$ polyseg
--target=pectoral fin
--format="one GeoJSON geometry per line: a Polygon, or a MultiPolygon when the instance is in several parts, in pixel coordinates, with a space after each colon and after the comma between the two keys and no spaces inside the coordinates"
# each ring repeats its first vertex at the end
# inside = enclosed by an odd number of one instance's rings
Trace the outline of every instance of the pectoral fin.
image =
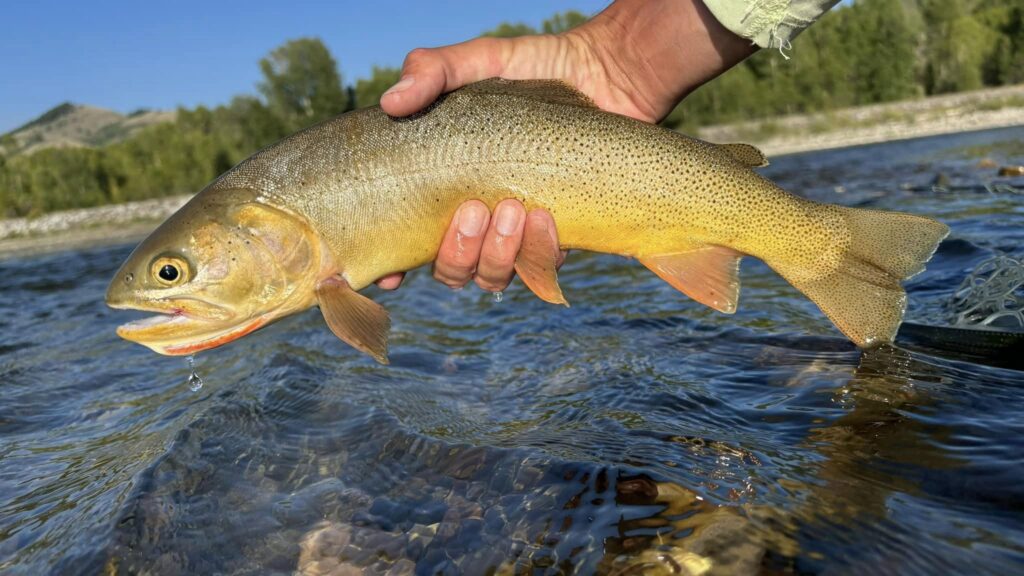
{"type": "Polygon", "coordinates": [[[318,283],[316,290],[320,308],[329,327],[336,336],[356,349],[368,354],[382,364],[388,364],[387,351],[387,338],[390,325],[390,320],[387,312],[383,307],[352,289],[344,279],[333,277],[318,283]]]}
{"type": "Polygon", "coordinates": [[[739,262],[743,254],[729,248],[720,246],[706,246],[695,250],[672,254],[651,256],[640,258],[640,262],[668,283],[691,298],[718,311],[730,314],[735,312],[738,301],[740,283],[738,276],[739,262]]]}
{"type": "Polygon", "coordinates": [[[515,262],[515,271],[531,291],[545,302],[569,306],[562,293],[557,278],[557,260],[560,248],[553,239],[542,219],[528,217],[527,219],[523,242],[515,262]]]}

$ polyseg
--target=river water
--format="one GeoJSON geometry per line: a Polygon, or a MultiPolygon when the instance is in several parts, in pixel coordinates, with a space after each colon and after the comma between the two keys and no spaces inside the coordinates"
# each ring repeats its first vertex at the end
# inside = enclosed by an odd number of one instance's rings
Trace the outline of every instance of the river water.
{"type": "MultiPolygon", "coordinates": [[[[393,316],[391,366],[380,366],[337,341],[314,309],[195,359],[204,387],[190,392],[186,359],[162,357],[114,336],[127,315],[104,308],[103,290],[131,247],[123,244],[0,261],[0,573],[318,574],[651,573],[1021,573],[1024,558],[1024,372],[898,348],[862,353],[842,338],[813,306],[759,261],[745,260],[740,311],[724,316],[687,300],[637,264],[618,257],[573,253],[560,275],[571,309],[544,305],[516,282],[500,302],[477,290],[449,291],[418,270],[395,293],[371,293],[393,316]]],[[[1024,127],[776,158],[764,172],[786,188],[822,201],[916,212],[946,221],[953,229],[926,272],[911,281],[909,320],[944,324],[953,291],[976,264],[997,253],[1024,256],[1024,183],[977,166],[982,156],[1004,163],[1024,161],[1024,127]]]]}

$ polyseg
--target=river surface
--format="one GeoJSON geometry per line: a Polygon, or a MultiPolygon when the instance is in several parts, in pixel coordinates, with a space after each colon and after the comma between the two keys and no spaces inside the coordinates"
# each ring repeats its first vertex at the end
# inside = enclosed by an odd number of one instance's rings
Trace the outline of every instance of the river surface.
{"type": "MultiPolygon", "coordinates": [[[[633,261],[607,255],[572,254],[560,275],[571,309],[545,305],[516,281],[500,302],[476,289],[450,291],[417,270],[396,293],[369,292],[393,317],[391,366],[380,366],[335,339],[315,308],[195,359],[205,385],[193,393],[186,359],[162,357],[117,338],[113,329],[132,315],[105,308],[103,290],[132,247],[123,244],[0,261],[0,573],[311,574],[805,573],[853,574],[1022,573],[1024,562],[1024,372],[896,347],[863,353],[846,341],[811,304],[759,261],[745,259],[739,313],[727,317],[688,300],[633,261]]],[[[817,200],[915,212],[949,223],[953,231],[925,272],[911,281],[908,320],[946,324],[953,290],[980,261],[1000,253],[1024,257],[1024,179],[1001,178],[977,161],[1024,164],[1024,127],[780,157],[764,172],[786,188],[817,200]]]]}

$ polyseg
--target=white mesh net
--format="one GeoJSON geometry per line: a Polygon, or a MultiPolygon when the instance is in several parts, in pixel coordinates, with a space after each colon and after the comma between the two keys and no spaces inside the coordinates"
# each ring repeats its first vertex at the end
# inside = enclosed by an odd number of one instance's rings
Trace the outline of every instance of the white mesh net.
{"type": "Polygon", "coordinates": [[[1024,330],[1024,262],[1005,255],[999,255],[981,262],[964,280],[948,304],[955,326],[990,326],[994,328],[1024,330]]]}

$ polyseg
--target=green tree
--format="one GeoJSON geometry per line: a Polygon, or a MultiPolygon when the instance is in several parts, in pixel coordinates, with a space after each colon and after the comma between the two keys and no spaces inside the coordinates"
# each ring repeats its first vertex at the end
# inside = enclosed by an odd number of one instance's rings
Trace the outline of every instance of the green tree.
{"type": "Polygon", "coordinates": [[[370,79],[359,79],[356,84],[354,89],[355,97],[355,108],[361,108],[377,105],[382,94],[399,80],[401,71],[397,68],[373,66],[370,79]]]}
{"type": "Polygon", "coordinates": [[[0,154],[12,155],[19,147],[17,140],[13,134],[8,133],[0,137],[0,154]]]}
{"type": "Polygon", "coordinates": [[[484,37],[507,38],[537,34],[537,30],[524,23],[509,23],[505,22],[500,24],[495,28],[484,32],[479,36],[484,37]]]}
{"type": "Polygon", "coordinates": [[[542,31],[546,34],[558,34],[572,29],[586,22],[589,19],[583,14],[574,10],[570,10],[562,13],[557,13],[550,18],[543,21],[542,26],[542,31]]]}
{"type": "Polygon", "coordinates": [[[1015,7],[1009,17],[1004,30],[1006,35],[1008,47],[1005,67],[1001,78],[1002,82],[1007,84],[1024,82],[1024,7],[1015,7]]]}
{"type": "Polygon", "coordinates": [[[317,38],[302,38],[286,42],[260,61],[260,67],[265,79],[259,86],[270,107],[294,128],[306,126],[337,115],[346,110],[347,100],[336,62],[324,44],[317,38]]]}
{"type": "Polygon", "coordinates": [[[918,92],[915,80],[916,57],[915,53],[916,37],[909,24],[903,7],[900,3],[889,0],[863,0],[853,5],[850,13],[851,17],[859,17],[860,30],[856,36],[860,42],[854,59],[857,72],[857,103],[874,103],[914,97],[918,92]]]}
{"type": "Polygon", "coordinates": [[[804,111],[812,111],[825,110],[853,105],[856,101],[856,93],[849,88],[856,64],[848,38],[849,20],[843,13],[837,17],[826,17],[803,33],[796,42],[798,52],[794,56],[800,66],[800,61],[804,61],[811,70],[798,76],[799,88],[804,100],[804,111]]]}
{"type": "Polygon", "coordinates": [[[250,96],[236,96],[222,112],[223,122],[237,130],[236,138],[238,147],[241,154],[251,153],[264,147],[286,136],[289,132],[287,124],[267,106],[257,98],[250,96]]]}
{"type": "Polygon", "coordinates": [[[982,71],[984,83],[992,85],[1013,84],[1024,81],[1024,10],[1020,7],[1015,7],[1006,11],[1004,16],[999,19],[999,11],[993,9],[986,14],[1000,34],[993,44],[993,49],[991,54],[986,60],[982,71]]]}
{"type": "Polygon", "coordinates": [[[982,66],[988,47],[995,39],[987,28],[981,25],[969,12],[963,0],[930,0],[925,5],[924,13],[929,27],[927,54],[927,71],[925,80],[928,93],[941,93],[975,89],[982,85],[982,66]]]}

